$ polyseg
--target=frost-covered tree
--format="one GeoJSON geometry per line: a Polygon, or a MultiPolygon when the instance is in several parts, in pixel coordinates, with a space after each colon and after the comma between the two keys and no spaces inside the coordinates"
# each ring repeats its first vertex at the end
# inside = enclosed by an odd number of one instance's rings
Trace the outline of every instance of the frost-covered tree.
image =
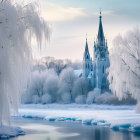
{"type": "Polygon", "coordinates": [[[63,70],[60,75],[60,92],[65,93],[67,93],[67,98],[69,94],[71,99],[69,100],[73,100],[73,96],[72,91],[74,84],[74,83],[76,79],[76,75],[75,77],[74,70],[71,68],[67,68],[63,70]]]}
{"type": "Polygon", "coordinates": [[[91,80],[86,79],[82,77],[83,78],[79,78],[74,82],[73,93],[75,97],[79,95],[83,95],[87,96],[88,93],[92,88],[90,81],[91,80]]]}
{"type": "Polygon", "coordinates": [[[62,60],[60,59],[56,59],[52,57],[46,57],[45,60],[46,61],[45,64],[48,70],[49,69],[53,69],[57,72],[58,76],[64,68],[65,69],[71,62],[62,60]]]}
{"type": "Polygon", "coordinates": [[[82,69],[82,62],[80,61],[76,61],[72,62],[72,61],[68,59],[63,59],[65,60],[61,59],[56,59],[53,57],[52,57],[46,56],[48,57],[43,57],[40,59],[35,60],[33,69],[36,70],[42,71],[46,69],[53,69],[57,72],[58,76],[65,68],[70,68],[70,67],[75,70],[82,69]]]}
{"type": "Polygon", "coordinates": [[[52,102],[56,102],[58,98],[59,83],[59,79],[57,74],[53,71],[52,73],[49,71],[45,81],[43,85],[44,89],[44,95],[46,93],[50,95],[51,97],[52,102]]]}
{"type": "Polygon", "coordinates": [[[128,31],[124,36],[118,35],[114,40],[114,45],[112,49],[110,59],[109,78],[110,84],[110,88],[114,94],[118,96],[120,99],[125,98],[130,95],[134,98],[139,102],[139,108],[137,105],[137,109],[140,113],[140,29],[138,28],[136,28],[131,31],[128,31]]]}
{"type": "Polygon", "coordinates": [[[32,37],[36,38],[37,43],[40,47],[43,37],[47,38],[49,34],[48,26],[46,22],[39,16],[38,7],[37,3],[32,3],[30,0],[28,4],[28,2],[24,0],[4,0],[0,2],[0,125],[5,124],[9,124],[10,108],[16,109],[18,104],[19,98],[19,93],[22,90],[23,86],[26,82],[26,78],[29,72],[31,60],[32,60],[31,49],[31,41],[32,37]]]}
{"type": "Polygon", "coordinates": [[[45,75],[46,77],[46,72],[43,72],[36,71],[32,72],[32,73],[30,81],[29,89],[28,89],[30,94],[33,95],[38,95],[40,98],[42,96],[44,91],[43,90],[43,85],[46,79],[45,75]]]}

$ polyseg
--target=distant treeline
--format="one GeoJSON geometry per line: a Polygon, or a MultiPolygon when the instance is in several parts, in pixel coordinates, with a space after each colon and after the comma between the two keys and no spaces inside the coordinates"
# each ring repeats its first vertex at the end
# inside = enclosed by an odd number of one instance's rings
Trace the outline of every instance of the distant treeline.
{"type": "Polygon", "coordinates": [[[82,69],[82,61],[76,61],[72,62],[71,60],[67,59],[61,60],[63,59],[56,59],[53,57],[51,57],[47,56],[49,57],[44,57],[39,60],[36,60],[34,63],[33,70],[42,70],[40,71],[47,69],[54,69],[55,72],[59,75],[62,71],[64,69],[70,67],[74,69],[74,70],[81,69],[82,69]]]}
{"type": "Polygon", "coordinates": [[[110,92],[109,91],[101,94],[101,90],[97,88],[93,89],[92,85],[89,79],[85,79],[84,77],[79,77],[74,71],[82,68],[82,63],[80,62],[72,62],[69,60],[57,60],[51,57],[45,57],[34,64],[33,70],[27,86],[22,96],[22,103],[28,104],[31,103],[37,104],[39,103],[43,104],[54,103],[62,103],[66,104],[71,103],[86,104],[84,103],[90,104],[94,103],[101,104],[132,104],[136,103],[134,99],[129,98],[119,101],[117,97],[115,96],[110,92]]]}

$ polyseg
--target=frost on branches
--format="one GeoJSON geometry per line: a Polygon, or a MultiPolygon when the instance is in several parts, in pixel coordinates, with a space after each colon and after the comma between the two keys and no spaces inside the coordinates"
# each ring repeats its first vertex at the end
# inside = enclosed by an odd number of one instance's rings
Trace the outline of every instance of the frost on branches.
{"type": "Polygon", "coordinates": [[[114,94],[116,94],[120,99],[122,98],[126,98],[127,96],[131,96],[136,99],[137,99],[138,103],[137,107],[136,108],[137,112],[140,112],[140,29],[138,28],[136,28],[131,31],[128,31],[124,36],[118,35],[114,40],[114,46],[113,46],[110,58],[110,62],[109,75],[110,87],[114,94]]]}
{"type": "Polygon", "coordinates": [[[34,3],[21,0],[20,1],[16,0],[4,0],[0,2],[0,125],[7,124],[9,124],[10,108],[14,109],[14,111],[17,107],[19,100],[19,93],[22,89],[26,81],[27,74],[29,73],[30,64],[32,56],[31,53],[31,41],[32,37],[36,38],[36,41],[40,47],[43,37],[44,39],[48,38],[49,33],[49,29],[47,23],[41,18],[40,17],[38,13],[38,7],[37,3],[34,2],[34,3]]]}

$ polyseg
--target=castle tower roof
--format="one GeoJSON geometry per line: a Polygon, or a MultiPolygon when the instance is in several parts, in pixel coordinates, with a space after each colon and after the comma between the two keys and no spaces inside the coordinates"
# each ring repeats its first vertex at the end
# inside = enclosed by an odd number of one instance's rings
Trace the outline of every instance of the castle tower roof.
{"type": "Polygon", "coordinates": [[[87,36],[86,38],[86,42],[84,55],[84,59],[90,59],[90,55],[88,47],[87,36]]]}
{"type": "Polygon", "coordinates": [[[89,52],[88,46],[87,37],[86,38],[86,43],[85,48],[85,52],[89,52]]]}

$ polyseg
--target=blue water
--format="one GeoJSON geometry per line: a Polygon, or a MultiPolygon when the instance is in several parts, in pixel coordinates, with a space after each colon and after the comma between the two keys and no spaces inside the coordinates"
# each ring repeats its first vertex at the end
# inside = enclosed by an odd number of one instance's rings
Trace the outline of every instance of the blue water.
{"type": "Polygon", "coordinates": [[[140,140],[140,136],[129,132],[121,131],[123,132],[118,131],[114,131],[109,128],[105,127],[94,126],[84,125],[76,123],[64,122],[50,122],[43,120],[24,119],[20,120],[17,120],[13,122],[14,124],[19,126],[24,129],[24,130],[26,133],[26,135],[17,137],[16,138],[12,138],[9,140],[140,140]]]}

